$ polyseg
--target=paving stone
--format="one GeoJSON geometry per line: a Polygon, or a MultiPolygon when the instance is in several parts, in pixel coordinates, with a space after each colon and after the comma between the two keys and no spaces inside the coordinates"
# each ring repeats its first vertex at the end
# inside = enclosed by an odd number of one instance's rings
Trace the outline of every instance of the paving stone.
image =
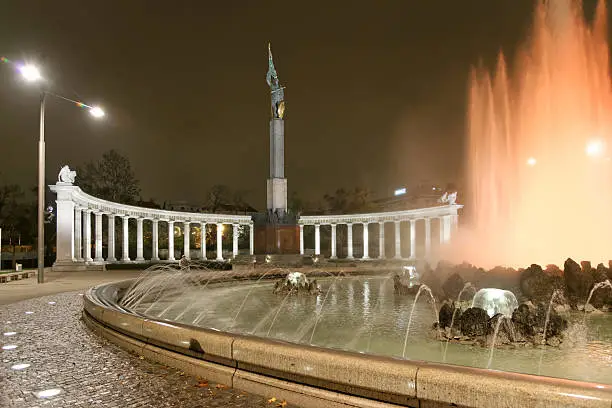
{"type": "Polygon", "coordinates": [[[202,407],[273,408],[280,405],[278,401],[271,403],[264,397],[228,388],[219,390],[212,381],[208,387],[197,387],[198,379],[185,375],[177,370],[144,360],[119,348],[91,332],[81,321],[82,297],[78,292],[51,295],[0,306],[0,345],[18,345],[14,350],[0,350],[0,407],[20,408],[47,407],[202,407]],[[41,399],[39,392],[60,389],[59,394],[41,399]],[[31,365],[23,370],[10,369],[13,365],[26,363],[31,365]],[[11,336],[4,336],[3,332],[18,332],[11,336]]]}

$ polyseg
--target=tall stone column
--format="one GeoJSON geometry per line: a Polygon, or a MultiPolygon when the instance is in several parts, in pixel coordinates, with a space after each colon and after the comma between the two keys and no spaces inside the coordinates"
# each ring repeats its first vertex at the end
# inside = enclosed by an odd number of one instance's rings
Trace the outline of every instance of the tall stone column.
{"type": "Polygon", "coordinates": [[[452,231],[453,235],[458,229],[458,216],[457,214],[453,214],[451,217],[452,231]]]}
{"type": "Polygon", "coordinates": [[[249,251],[250,255],[254,255],[254,224],[250,224],[249,227],[249,251]]]}
{"type": "Polygon", "coordinates": [[[217,223],[216,225],[217,229],[216,233],[217,237],[217,255],[216,260],[221,261],[223,261],[222,242],[223,224],[221,223],[217,223]]]}
{"type": "Polygon", "coordinates": [[[336,232],[337,225],[335,224],[331,224],[331,259],[337,259],[337,230],[336,232]]]}
{"type": "Polygon", "coordinates": [[[83,261],[82,250],[82,208],[75,208],[74,215],[74,256],[77,261],[83,261]]]}
{"type": "Polygon", "coordinates": [[[174,240],[174,221],[168,221],[168,260],[171,261],[175,261],[174,240]]]}
{"type": "Polygon", "coordinates": [[[315,224],[315,255],[320,255],[320,224],[315,224]]]}
{"type": "Polygon", "coordinates": [[[108,214],[108,248],[107,261],[112,262],[116,262],[116,256],[115,233],[115,214],[108,214]]]}
{"type": "Polygon", "coordinates": [[[94,262],[104,262],[102,251],[102,239],[103,235],[102,226],[102,212],[96,212],[95,215],[95,257],[94,262]]]}
{"type": "Polygon", "coordinates": [[[83,257],[86,262],[90,262],[93,261],[91,254],[91,214],[92,210],[88,209],[84,209],[84,227],[83,231],[84,233],[83,257]]]}
{"type": "Polygon", "coordinates": [[[202,260],[206,260],[207,259],[206,252],[206,224],[205,222],[201,222],[201,227],[200,233],[201,241],[200,246],[201,244],[201,256],[200,256],[202,260]]]}
{"type": "Polygon", "coordinates": [[[353,224],[348,222],[347,227],[347,259],[354,259],[353,254],[353,228],[352,230],[353,224]]]}
{"type": "Polygon", "coordinates": [[[143,248],[144,244],[143,239],[144,241],[143,232],[143,225],[144,219],[142,218],[137,218],[137,252],[136,261],[139,262],[143,262],[144,260],[143,248]]]}
{"type": "Polygon", "coordinates": [[[50,186],[52,191],[57,194],[56,205],[57,203],[56,212],[57,216],[56,221],[56,261],[54,266],[62,264],[69,266],[76,260],[75,253],[75,204],[72,198],[73,193],[78,188],[70,184],[58,182],[55,186],[50,186]]]}
{"type": "Polygon", "coordinates": [[[401,249],[401,236],[400,225],[401,221],[395,221],[395,257],[396,259],[400,259],[402,258],[401,249]]]}
{"type": "Polygon", "coordinates": [[[239,249],[238,247],[239,229],[239,225],[237,224],[233,224],[233,229],[232,233],[233,245],[232,251],[233,255],[234,258],[238,256],[239,249]]]}
{"type": "Polygon", "coordinates": [[[299,226],[299,232],[300,250],[300,255],[304,255],[304,226],[305,225],[301,224],[299,226]]]}
{"type": "Polygon", "coordinates": [[[431,219],[429,218],[425,218],[425,251],[426,259],[428,259],[431,253],[431,219]]]}
{"type": "Polygon", "coordinates": [[[122,249],[122,261],[124,262],[128,262],[130,261],[129,252],[129,216],[123,216],[122,219],[123,223],[123,227],[122,242],[123,240],[122,249]]]}
{"type": "Polygon", "coordinates": [[[443,217],[444,227],[444,243],[448,243],[450,242],[452,233],[454,228],[453,223],[453,216],[451,215],[447,215],[443,217]]]}
{"type": "Polygon", "coordinates": [[[410,221],[410,259],[416,259],[416,220],[412,219],[410,221]]]}
{"type": "Polygon", "coordinates": [[[440,244],[444,244],[445,240],[445,227],[444,216],[438,218],[439,222],[439,236],[440,244]]]}
{"type": "Polygon", "coordinates": [[[152,261],[159,261],[159,220],[157,219],[153,219],[152,222],[152,261]]]}
{"type": "Polygon", "coordinates": [[[379,222],[379,259],[384,259],[385,257],[385,223],[383,222],[379,222]]]}
{"type": "Polygon", "coordinates": [[[369,229],[369,223],[365,222],[363,224],[363,255],[362,259],[369,259],[369,232],[368,227],[369,229]]]}
{"type": "Polygon", "coordinates": [[[190,258],[190,235],[191,237],[190,230],[190,222],[185,220],[184,225],[184,249],[184,255],[185,259],[189,260],[190,258]]]}

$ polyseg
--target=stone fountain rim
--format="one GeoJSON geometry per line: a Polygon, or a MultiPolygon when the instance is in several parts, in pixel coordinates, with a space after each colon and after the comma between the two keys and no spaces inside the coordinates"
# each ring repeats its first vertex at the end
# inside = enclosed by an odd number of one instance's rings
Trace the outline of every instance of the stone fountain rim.
{"type": "Polygon", "coordinates": [[[86,323],[96,331],[116,344],[129,349],[135,347],[152,359],[185,371],[186,361],[191,361],[191,373],[203,374],[212,380],[218,378],[228,385],[261,394],[273,391],[278,395],[287,395],[289,400],[304,406],[317,406],[321,398],[330,403],[346,403],[353,406],[373,407],[375,403],[409,405],[414,404],[416,400],[455,404],[466,407],[487,407],[500,405],[501,397],[506,404],[512,400],[512,406],[530,406],[543,402],[548,406],[612,407],[612,385],[460,366],[361,353],[286,342],[281,340],[227,332],[149,318],[122,309],[107,295],[131,284],[132,280],[94,286],[85,293],[83,317],[86,323]]]}

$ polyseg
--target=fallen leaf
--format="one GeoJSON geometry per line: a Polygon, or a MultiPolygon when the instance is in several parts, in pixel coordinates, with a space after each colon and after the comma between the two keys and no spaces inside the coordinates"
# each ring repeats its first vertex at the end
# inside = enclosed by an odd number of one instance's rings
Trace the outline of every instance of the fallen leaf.
{"type": "Polygon", "coordinates": [[[208,387],[209,385],[208,381],[206,380],[200,380],[196,385],[196,387],[208,387]]]}
{"type": "Polygon", "coordinates": [[[144,360],[145,357],[144,356],[140,356],[139,359],[144,360]]]}
{"type": "Polygon", "coordinates": [[[287,406],[287,402],[284,400],[276,405],[278,406],[276,407],[281,407],[283,408],[287,406]]]}
{"type": "Polygon", "coordinates": [[[267,400],[268,403],[273,403],[277,400],[276,397],[273,397],[267,400]]]}
{"type": "Polygon", "coordinates": [[[230,388],[227,385],[223,384],[217,384],[216,387],[218,389],[225,389],[230,388]]]}

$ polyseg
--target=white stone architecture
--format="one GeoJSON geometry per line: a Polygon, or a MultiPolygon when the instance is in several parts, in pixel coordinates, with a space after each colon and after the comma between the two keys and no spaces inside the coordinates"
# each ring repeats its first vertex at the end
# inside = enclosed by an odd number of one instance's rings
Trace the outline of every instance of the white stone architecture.
{"type": "MultiPolygon", "coordinates": [[[[205,232],[208,225],[215,225],[217,241],[217,251],[212,259],[223,260],[222,243],[223,231],[232,232],[232,253],[234,257],[238,255],[238,234],[239,226],[249,226],[250,242],[249,254],[253,254],[253,223],[249,215],[209,214],[160,210],[121,204],[100,199],[87,194],[72,184],[72,180],[60,181],[50,187],[57,195],[57,218],[56,261],[53,269],[67,269],[72,270],[109,263],[176,261],[174,243],[175,230],[179,227],[188,237],[192,228],[202,228],[205,232]],[[159,223],[168,223],[168,255],[165,260],[160,260],[159,235],[159,223]],[[129,253],[129,232],[128,223],[130,218],[136,219],[136,257],[131,259],[129,253]],[[151,223],[151,259],[144,259],[144,246],[143,227],[145,222],[151,223]],[[115,221],[118,218],[122,219],[121,238],[121,252],[118,258],[115,246],[115,221]],[[108,246],[107,257],[103,258],[103,233],[106,232],[108,246]],[[106,218],[107,228],[103,228],[103,218],[106,218]],[[94,229],[92,237],[92,218],[94,218],[94,229]]],[[[206,259],[205,233],[201,237],[198,259],[206,259]]],[[[183,253],[187,259],[191,258],[190,239],[185,239],[183,253]]]]}
{"type": "MultiPolygon", "coordinates": [[[[98,267],[108,263],[153,262],[176,262],[174,239],[177,231],[189,237],[195,229],[206,232],[209,224],[216,234],[216,254],[211,259],[223,261],[222,241],[224,230],[232,234],[232,245],[231,258],[239,255],[238,241],[240,226],[249,226],[249,255],[254,254],[254,234],[252,217],[248,215],[231,215],[173,211],[147,208],[115,203],[88,195],[72,183],[76,174],[66,166],[61,170],[66,177],[60,177],[58,183],[49,187],[57,194],[57,212],[56,261],[53,268],[71,270],[98,267]],[[136,254],[131,259],[129,251],[129,218],[136,219],[136,254]],[[161,257],[159,245],[159,223],[167,223],[167,256],[161,257]],[[151,224],[150,259],[145,259],[144,240],[144,222],[151,224]],[[120,233],[122,240],[120,254],[116,245],[116,218],[121,219],[120,233]],[[107,254],[104,258],[103,242],[107,242],[107,254]]],[[[458,223],[458,210],[463,207],[452,200],[438,206],[411,210],[361,214],[300,216],[298,221],[300,233],[300,254],[305,255],[304,227],[314,227],[314,255],[321,255],[321,225],[331,226],[331,259],[337,259],[337,237],[338,225],[346,225],[347,259],[355,259],[354,252],[360,253],[360,259],[370,259],[370,224],[378,224],[378,259],[388,259],[385,249],[385,226],[387,222],[394,225],[393,232],[394,245],[393,258],[402,260],[401,228],[409,229],[410,252],[408,259],[430,259],[432,247],[432,222],[438,227],[440,244],[448,243],[458,223]],[[421,221],[424,225],[424,254],[417,256],[417,225],[421,221]],[[363,247],[353,248],[353,228],[354,224],[361,224],[363,247]]],[[[207,259],[205,234],[200,233],[200,250],[195,253],[190,249],[191,239],[184,240],[182,252],[186,259],[207,259]]]]}
{"type": "Polygon", "coordinates": [[[450,242],[452,231],[456,229],[458,224],[458,210],[464,207],[453,202],[446,205],[401,211],[359,214],[302,216],[299,218],[300,236],[300,254],[305,254],[304,241],[304,226],[314,226],[315,238],[314,255],[321,255],[321,225],[331,225],[331,259],[337,259],[337,226],[343,224],[347,226],[347,259],[354,259],[353,228],[354,224],[362,224],[363,243],[361,259],[370,259],[370,224],[378,224],[378,242],[379,246],[378,259],[386,259],[385,246],[385,223],[392,223],[394,227],[394,252],[393,257],[397,259],[403,259],[401,248],[401,228],[409,226],[410,252],[409,259],[417,259],[416,244],[417,240],[416,231],[417,222],[424,222],[424,239],[425,255],[420,258],[430,259],[432,246],[431,227],[433,220],[437,220],[440,244],[444,244],[450,242]]]}

